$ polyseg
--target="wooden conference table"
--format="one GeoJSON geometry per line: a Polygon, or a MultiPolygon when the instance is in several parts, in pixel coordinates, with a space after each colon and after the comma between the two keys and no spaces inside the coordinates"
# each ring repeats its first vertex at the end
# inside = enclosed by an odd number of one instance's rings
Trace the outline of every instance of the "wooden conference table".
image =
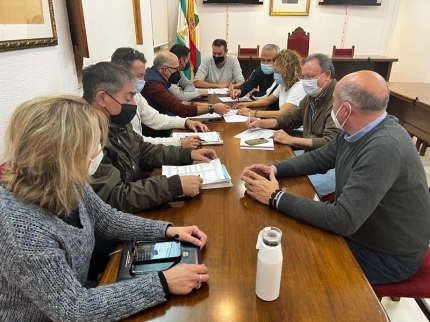
{"type": "MultiPolygon", "coordinates": [[[[271,163],[293,156],[291,147],[275,144],[275,151],[239,150],[239,140],[232,137],[246,129],[244,123],[223,123],[210,124],[211,131],[220,131],[225,144],[218,146],[212,146],[232,177],[233,187],[221,189],[204,190],[194,198],[176,201],[139,214],[148,218],[171,221],[177,226],[198,225],[208,236],[208,241],[202,252],[202,259],[209,269],[210,281],[187,296],[173,296],[166,302],[123,320],[128,321],[330,321],[388,321],[385,313],[373,291],[342,237],[295,220],[268,206],[261,204],[247,195],[243,183],[240,178],[243,168],[254,163],[271,163]],[[268,302],[259,299],[255,293],[257,253],[255,247],[259,231],[266,226],[277,226],[282,232],[283,268],[280,295],[276,301],[268,302]]],[[[282,179],[284,190],[299,196],[311,199],[315,198],[315,192],[307,177],[282,179]]],[[[113,254],[101,280],[101,286],[115,282],[121,254],[113,254]]],[[[161,173],[157,168],[155,174],[161,173]]]]}

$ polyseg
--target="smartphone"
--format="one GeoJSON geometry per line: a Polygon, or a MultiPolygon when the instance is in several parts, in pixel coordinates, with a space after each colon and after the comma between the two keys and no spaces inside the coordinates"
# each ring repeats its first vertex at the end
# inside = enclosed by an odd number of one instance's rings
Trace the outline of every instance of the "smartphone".
{"type": "Polygon", "coordinates": [[[156,261],[173,261],[180,260],[182,253],[181,243],[177,241],[146,242],[137,241],[134,248],[133,259],[134,263],[148,263],[156,261]]]}
{"type": "Polygon", "coordinates": [[[256,145],[270,142],[266,139],[262,138],[258,138],[256,139],[246,140],[245,143],[252,146],[252,145],[256,145]]]}

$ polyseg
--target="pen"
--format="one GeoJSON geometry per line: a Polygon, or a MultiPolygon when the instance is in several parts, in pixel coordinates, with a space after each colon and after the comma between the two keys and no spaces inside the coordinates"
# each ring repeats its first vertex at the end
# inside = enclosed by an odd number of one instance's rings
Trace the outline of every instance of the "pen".
{"type": "Polygon", "coordinates": [[[196,138],[201,142],[205,142],[205,140],[200,138],[196,138]]]}
{"type": "MultiPolygon", "coordinates": [[[[248,127],[250,123],[250,109],[248,109],[248,127]]],[[[252,131],[250,130],[252,129],[248,128],[248,132],[252,131]]]]}

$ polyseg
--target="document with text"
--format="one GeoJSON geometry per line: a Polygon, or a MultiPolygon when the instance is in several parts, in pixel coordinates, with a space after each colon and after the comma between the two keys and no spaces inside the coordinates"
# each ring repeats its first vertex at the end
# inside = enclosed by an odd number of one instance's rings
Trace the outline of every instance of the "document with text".
{"type": "Polygon", "coordinates": [[[184,166],[162,166],[162,175],[169,177],[175,175],[195,175],[200,176],[203,180],[202,189],[208,189],[229,187],[232,186],[231,178],[226,169],[224,165],[222,165],[219,158],[209,162],[205,162],[201,163],[184,166]]]}

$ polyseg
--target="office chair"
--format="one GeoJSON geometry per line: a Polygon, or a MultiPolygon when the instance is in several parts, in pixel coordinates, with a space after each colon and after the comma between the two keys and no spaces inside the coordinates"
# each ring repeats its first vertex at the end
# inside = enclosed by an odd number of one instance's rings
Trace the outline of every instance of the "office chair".
{"type": "Polygon", "coordinates": [[[239,46],[238,44],[238,56],[248,56],[251,58],[259,58],[259,46],[258,44],[256,48],[241,48],[240,44],[239,46]]]}
{"type": "Polygon", "coordinates": [[[380,300],[382,297],[386,296],[390,297],[393,301],[399,301],[401,297],[414,298],[414,299],[428,320],[430,320],[430,307],[424,298],[430,298],[430,250],[428,250],[419,269],[413,276],[406,280],[401,282],[378,285],[371,285],[375,293],[380,300]]]}
{"type": "Polygon", "coordinates": [[[287,44],[287,49],[295,51],[303,58],[307,57],[309,54],[309,48],[310,34],[305,32],[301,27],[297,27],[292,33],[288,33],[287,44]]]}
{"type": "Polygon", "coordinates": [[[340,57],[338,56],[344,57],[348,57],[352,58],[354,54],[355,48],[355,46],[352,46],[352,48],[338,48],[337,50],[336,46],[333,46],[332,58],[333,57],[340,57]]]}

